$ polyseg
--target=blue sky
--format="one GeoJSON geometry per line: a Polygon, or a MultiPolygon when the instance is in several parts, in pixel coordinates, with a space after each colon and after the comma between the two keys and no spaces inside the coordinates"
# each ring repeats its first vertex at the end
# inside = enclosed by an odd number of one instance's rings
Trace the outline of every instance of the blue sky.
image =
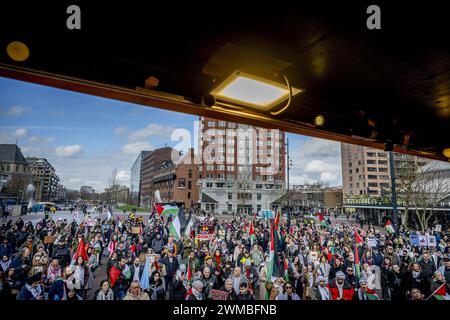
{"type": "MultiPolygon", "coordinates": [[[[0,143],[13,143],[17,141],[25,156],[35,155],[47,158],[53,164],[65,187],[78,190],[81,185],[90,185],[102,192],[113,169],[118,168],[121,183],[128,185],[131,166],[140,150],[176,145],[178,141],[171,141],[171,135],[174,129],[181,128],[189,131],[193,138],[195,116],[132,104],[38,85],[0,77],[0,143]]],[[[298,184],[306,182],[322,181],[334,185],[341,185],[340,153],[339,144],[334,142],[292,134],[288,134],[294,166],[291,172],[291,184],[298,184]]]]}

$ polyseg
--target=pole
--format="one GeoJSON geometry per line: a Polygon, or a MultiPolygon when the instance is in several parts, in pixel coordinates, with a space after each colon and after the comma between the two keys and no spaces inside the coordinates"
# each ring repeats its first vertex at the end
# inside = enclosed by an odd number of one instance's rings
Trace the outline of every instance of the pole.
{"type": "Polygon", "coordinates": [[[290,172],[290,163],[289,146],[289,140],[287,137],[287,187],[288,203],[288,207],[290,207],[290,172]]]}
{"type": "Polygon", "coordinates": [[[397,224],[398,220],[397,197],[396,190],[396,185],[395,181],[396,181],[394,170],[393,152],[389,150],[389,158],[390,170],[391,186],[392,196],[391,194],[391,199],[393,211],[393,226],[396,233],[398,232],[398,228],[397,224]]]}

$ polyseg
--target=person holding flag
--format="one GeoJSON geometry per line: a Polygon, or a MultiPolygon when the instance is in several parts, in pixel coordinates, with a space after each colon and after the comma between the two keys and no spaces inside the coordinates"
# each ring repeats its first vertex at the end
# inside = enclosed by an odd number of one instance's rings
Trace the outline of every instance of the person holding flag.
{"type": "Polygon", "coordinates": [[[364,278],[359,280],[360,289],[356,290],[356,291],[354,295],[353,300],[359,301],[372,300],[379,300],[379,298],[375,291],[373,289],[369,289],[367,285],[367,280],[364,278]]]}
{"type": "Polygon", "coordinates": [[[385,225],[385,227],[384,227],[389,234],[395,234],[396,232],[392,224],[391,225],[391,221],[388,219],[385,225]]]}

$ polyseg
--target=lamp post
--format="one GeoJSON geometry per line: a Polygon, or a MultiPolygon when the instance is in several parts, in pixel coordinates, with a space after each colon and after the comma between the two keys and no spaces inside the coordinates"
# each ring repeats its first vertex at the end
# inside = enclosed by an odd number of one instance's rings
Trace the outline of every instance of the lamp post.
{"type": "Polygon", "coordinates": [[[396,181],[394,170],[393,152],[389,150],[389,160],[390,168],[391,188],[392,194],[391,199],[393,211],[393,226],[396,233],[398,232],[398,225],[397,227],[398,218],[397,199],[396,188],[395,179],[396,181]]]}

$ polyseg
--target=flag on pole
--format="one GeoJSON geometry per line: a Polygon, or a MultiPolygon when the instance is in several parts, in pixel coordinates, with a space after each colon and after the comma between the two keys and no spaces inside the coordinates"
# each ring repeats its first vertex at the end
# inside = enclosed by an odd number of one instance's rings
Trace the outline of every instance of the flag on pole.
{"type": "Polygon", "coordinates": [[[108,209],[107,214],[107,218],[109,221],[112,217],[112,214],[110,210],[111,209],[108,209]]]}
{"type": "Polygon", "coordinates": [[[144,290],[148,289],[149,287],[149,276],[150,262],[150,258],[151,257],[147,256],[144,268],[140,281],[140,287],[144,290]]]}
{"type": "Polygon", "coordinates": [[[249,232],[249,236],[251,240],[251,241],[252,246],[255,238],[255,235],[252,221],[250,224],[249,232]]]}
{"type": "Polygon", "coordinates": [[[378,296],[375,292],[375,291],[369,289],[365,292],[365,294],[368,300],[380,300],[378,296]],[[368,291],[370,290],[370,292],[368,291]],[[372,291],[374,292],[371,292],[372,291]]]}
{"type": "MultiPolygon", "coordinates": [[[[360,280],[360,275],[361,271],[360,264],[358,248],[358,243],[356,243],[355,246],[354,260],[355,262],[355,274],[358,280],[359,278],[360,280]]],[[[356,235],[356,230],[355,233],[356,235]]]]}
{"type": "Polygon", "coordinates": [[[155,211],[158,213],[158,216],[163,217],[171,215],[177,215],[179,211],[178,205],[177,207],[175,204],[175,206],[167,204],[161,204],[155,203],[154,206],[155,211]]]}
{"type": "Polygon", "coordinates": [[[276,230],[278,230],[278,228],[280,220],[280,214],[279,210],[277,210],[275,218],[274,227],[275,225],[276,230]]]}
{"type": "Polygon", "coordinates": [[[386,223],[385,228],[389,234],[394,234],[395,232],[395,231],[389,219],[386,223]]]}
{"type": "Polygon", "coordinates": [[[431,298],[432,297],[436,299],[437,300],[450,300],[450,294],[447,292],[445,283],[443,283],[440,287],[433,292],[427,300],[431,298]]]}
{"type": "Polygon", "coordinates": [[[356,244],[364,243],[363,242],[363,241],[358,232],[355,230],[354,233],[355,240],[356,244]]]}
{"type": "MultiPolygon", "coordinates": [[[[270,240],[269,259],[269,264],[267,273],[266,277],[267,281],[271,281],[272,277],[275,259],[275,246],[274,227],[274,222],[271,222],[270,233],[270,240]]],[[[266,295],[266,300],[270,299],[269,298],[269,290],[267,290],[266,295]]]]}
{"type": "Polygon", "coordinates": [[[322,214],[319,214],[319,221],[321,226],[328,228],[330,228],[330,226],[327,222],[322,214]]]}
{"type": "Polygon", "coordinates": [[[289,261],[290,260],[286,259],[284,261],[284,278],[286,282],[287,283],[288,283],[290,279],[289,278],[289,261]]]}
{"type": "Polygon", "coordinates": [[[170,224],[169,229],[170,234],[178,241],[180,239],[181,235],[181,228],[180,219],[178,215],[177,215],[170,224]]]}

